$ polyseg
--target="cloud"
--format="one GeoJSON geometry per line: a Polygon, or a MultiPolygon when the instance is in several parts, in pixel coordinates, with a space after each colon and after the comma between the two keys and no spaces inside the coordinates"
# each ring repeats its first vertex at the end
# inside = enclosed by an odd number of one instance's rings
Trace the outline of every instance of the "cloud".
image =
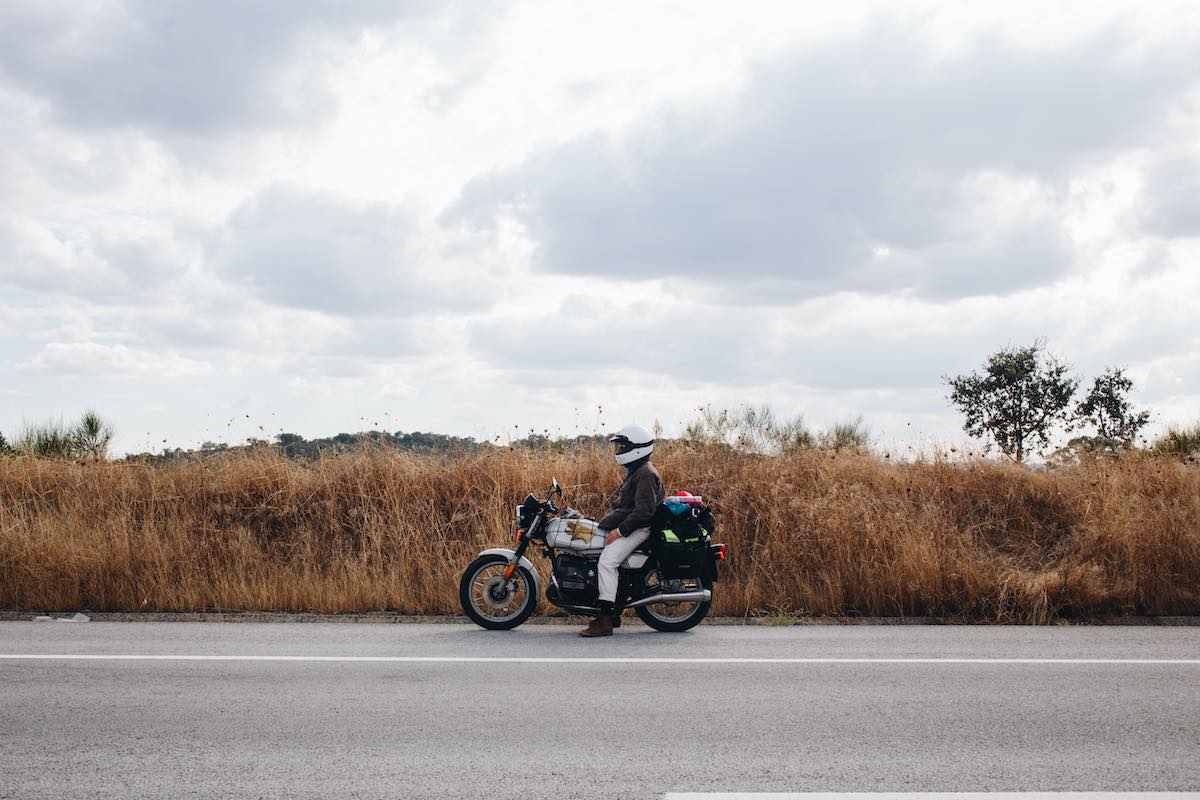
{"type": "MultiPolygon", "coordinates": [[[[573,295],[535,315],[503,314],[469,324],[469,348],[491,369],[532,385],[540,383],[605,385],[600,373],[639,375],[648,383],[666,379],[684,387],[707,383],[745,389],[779,382],[822,392],[942,391],[942,376],[974,370],[996,349],[1044,338],[1050,349],[1085,375],[1098,374],[1105,366],[1146,364],[1155,359],[1188,358],[1200,351],[1200,337],[1193,331],[1186,307],[1200,281],[1181,269],[1129,283],[1096,280],[1078,275],[1054,286],[1037,288],[1010,295],[953,299],[844,292],[787,305],[743,305],[703,292],[677,290],[677,282],[652,283],[623,303],[599,302],[573,295]],[[538,356],[549,353],[552,370],[538,356]]],[[[1156,380],[1141,387],[1153,398],[1165,390],[1156,380]]]]}
{"type": "Polygon", "coordinates": [[[371,1],[347,4],[314,0],[270,0],[248,4],[221,0],[190,0],[169,3],[113,0],[84,6],[60,0],[32,4],[6,4],[0,14],[0,70],[13,81],[48,101],[54,115],[69,125],[85,127],[127,126],[193,137],[240,127],[284,124],[311,118],[329,109],[334,99],[314,73],[288,74],[281,68],[295,62],[323,62],[325,41],[351,39],[366,26],[391,23],[426,7],[424,3],[371,1]]]}
{"type": "Polygon", "coordinates": [[[772,346],[770,321],[752,310],[723,308],[685,301],[670,305],[656,301],[606,308],[582,298],[568,297],[556,308],[542,308],[535,314],[479,320],[468,327],[472,349],[502,370],[552,369],[562,373],[586,373],[604,370],[633,370],[649,374],[696,375],[699,362],[718,371],[723,382],[740,383],[770,364],[763,350],[772,346]]]}
{"type": "Polygon", "coordinates": [[[1175,152],[1163,156],[1155,160],[1146,174],[1145,203],[1143,214],[1143,224],[1149,232],[1168,237],[1200,237],[1200,152],[1175,152]]]}
{"type": "Polygon", "coordinates": [[[214,260],[223,276],[253,288],[264,301],[279,306],[311,309],[346,315],[394,314],[411,315],[437,310],[460,309],[489,304],[491,279],[486,261],[476,262],[441,251],[435,237],[424,236],[419,220],[401,208],[389,205],[347,202],[327,194],[274,184],[254,196],[231,215],[214,248],[214,260]]]}
{"type": "Polygon", "coordinates": [[[0,213],[0,284],[48,294],[74,296],[98,303],[125,303],[147,299],[185,274],[188,255],[185,247],[166,232],[155,228],[140,230],[87,229],[76,226],[54,226],[43,220],[23,215],[0,213]]]}
{"type": "MultiPolygon", "coordinates": [[[[941,376],[956,364],[972,363],[1003,337],[1003,318],[1013,313],[985,300],[976,306],[972,323],[960,322],[957,336],[946,336],[945,329],[971,312],[949,306],[915,302],[901,304],[854,294],[843,294],[793,307],[772,308],[722,305],[713,301],[655,299],[598,314],[573,299],[532,319],[496,319],[478,322],[471,326],[471,349],[500,371],[541,370],[541,362],[530,356],[549,350],[559,382],[577,382],[580,375],[610,371],[655,376],[694,385],[709,382],[729,387],[749,387],[777,382],[823,390],[869,390],[939,386],[941,376]]],[[[1033,310],[1016,313],[1021,320],[1038,315],[1033,310]]],[[[528,383],[543,380],[539,375],[527,375],[528,383]]]]}
{"type": "Polygon", "coordinates": [[[175,354],[131,348],[124,345],[108,345],[91,342],[64,343],[54,342],[48,344],[28,361],[17,365],[17,369],[23,372],[51,374],[61,376],[113,376],[146,375],[176,377],[206,374],[212,370],[211,364],[175,354]]]}
{"type": "Polygon", "coordinates": [[[876,27],[849,43],[816,46],[759,64],[732,107],[671,107],[623,134],[590,134],[532,156],[517,166],[477,178],[468,184],[447,217],[485,227],[506,216],[520,220],[539,249],[539,265],[549,272],[630,278],[689,277],[763,295],[813,296],[842,289],[875,292],[909,289],[928,295],[1002,294],[1053,282],[1067,273],[1071,262],[1061,222],[1063,194],[1075,168],[1108,154],[1142,145],[1155,134],[1167,109],[1195,80],[1192,51],[1182,47],[1137,48],[1118,28],[1051,50],[1021,49],[984,36],[958,55],[932,56],[916,33],[876,27]]]}

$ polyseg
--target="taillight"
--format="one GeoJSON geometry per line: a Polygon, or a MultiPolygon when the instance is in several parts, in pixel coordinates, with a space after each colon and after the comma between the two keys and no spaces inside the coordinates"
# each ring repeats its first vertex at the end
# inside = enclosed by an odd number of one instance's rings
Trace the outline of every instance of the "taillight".
{"type": "Polygon", "coordinates": [[[710,546],[710,552],[716,560],[726,560],[726,544],[714,544],[710,546]]]}

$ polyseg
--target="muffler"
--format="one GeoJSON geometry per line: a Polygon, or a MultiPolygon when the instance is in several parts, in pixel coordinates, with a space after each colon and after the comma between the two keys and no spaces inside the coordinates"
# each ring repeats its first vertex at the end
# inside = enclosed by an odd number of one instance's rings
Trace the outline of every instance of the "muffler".
{"type": "Polygon", "coordinates": [[[661,593],[629,603],[625,607],[633,607],[662,602],[710,602],[712,594],[710,589],[702,589],[687,592],[669,593],[661,593]]]}

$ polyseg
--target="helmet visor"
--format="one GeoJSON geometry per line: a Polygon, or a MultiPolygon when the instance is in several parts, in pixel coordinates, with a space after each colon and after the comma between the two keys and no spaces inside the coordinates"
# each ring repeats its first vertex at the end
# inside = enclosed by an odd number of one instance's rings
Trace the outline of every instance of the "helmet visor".
{"type": "Polygon", "coordinates": [[[635,448],[635,445],[625,438],[613,439],[614,451],[615,455],[621,455],[629,452],[635,448]]]}

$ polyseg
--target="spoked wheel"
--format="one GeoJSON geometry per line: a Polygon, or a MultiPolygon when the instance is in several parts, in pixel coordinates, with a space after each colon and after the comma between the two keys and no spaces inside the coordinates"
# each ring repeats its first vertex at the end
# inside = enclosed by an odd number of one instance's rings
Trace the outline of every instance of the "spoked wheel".
{"type": "Polygon", "coordinates": [[[503,576],[509,561],[501,555],[480,556],[467,567],[460,582],[460,603],[466,615],[475,623],[490,630],[508,630],[516,627],[525,621],[534,611],[538,601],[533,577],[527,569],[519,565],[506,583],[503,576]]]}
{"type": "MultiPolygon", "coordinates": [[[[659,603],[635,607],[635,612],[644,623],[658,631],[669,632],[680,632],[688,630],[701,622],[707,614],[712,602],[688,601],[673,603],[659,603]]],[[[652,571],[647,577],[647,589],[652,595],[656,590],[666,593],[673,593],[706,589],[712,590],[712,582],[704,578],[662,579],[656,571],[652,571]]]]}

